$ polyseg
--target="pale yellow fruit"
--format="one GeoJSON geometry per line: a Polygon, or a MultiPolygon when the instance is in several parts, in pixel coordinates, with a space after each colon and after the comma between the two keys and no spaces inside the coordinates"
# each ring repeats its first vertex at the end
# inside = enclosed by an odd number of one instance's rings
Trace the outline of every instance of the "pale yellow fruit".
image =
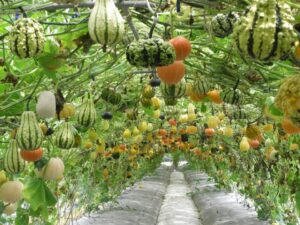
{"type": "Polygon", "coordinates": [[[189,103],[188,106],[188,114],[195,114],[195,106],[191,103],[189,103]]]}
{"type": "Polygon", "coordinates": [[[194,121],[196,118],[196,114],[188,114],[187,117],[188,117],[188,121],[194,121]]]}
{"type": "Polygon", "coordinates": [[[18,205],[17,203],[13,203],[15,204],[10,204],[7,206],[5,208],[3,212],[3,213],[7,215],[11,215],[15,213],[17,209],[18,205]]]}
{"type": "Polygon", "coordinates": [[[240,143],[240,150],[243,151],[248,151],[250,149],[250,145],[249,142],[248,142],[246,137],[243,137],[242,141],[240,143]]]}
{"type": "Polygon", "coordinates": [[[156,97],[152,97],[151,100],[152,105],[155,110],[159,109],[161,107],[161,103],[160,99],[156,97]]]}
{"type": "Polygon", "coordinates": [[[179,122],[184,123],[188,122],[188,115],[186,114],[182,114],[184,115],[180,115],[179,120],[179,122]]]}
{"type": "Polygon", "coordinates": [[[224,130],[224,135],[227,137],[232,137],[234,133],[233,129],[229,126],[227,126],[224,130]]]}
{"type": "Polygon", "coordinates": [[[99,138],[97,133],[94,129],[90,129],[89,131],[89,135],[88,133],[90,141],[94,142],[99,138]]]}
{"type": "Polygon", "coordinates": [[[14,203],[22,199],[22,192],[24,187],[22,183],[19,181],[6,181],[5,183],[1,185],[0,190],[0,200],[7,203],[14,203]]]}
{"type": "Polygon", "coordinates": [[[140,144],[143,140],[143,136],[140,134],[134,137],[134,143],[140,144]]]}
{"type": "Polygon", "coordinates": [[[295,143],[291,143],[289,149],[293,151],[298,150],[299,149],[299,145],[295,143]]]}
{"type": "Polygon", "coordinates": [[[264,132],[272,132],[273,130],[273,125],[271,124],[266,124],[265,126],[264,124],[262,128],[264,132]]]}
{"type": "Polygon", "coordinates": [[[223,120],[225,118],[225,114],[222,112],[218,114],[218,116],[219,120],[223,120]]]}
{"type": "Polygon", "coordinates": [[[160,110],[158,109],[159,110],[155,110],[153,114],[154,119],[155,118],[159,118],[161,114],[160,110]]]}
{"type": "Polygon", "coordinates": [[[171,132],[176,133],[177,131],[177,127],[176,126],[172,126],[171,128],[171,132]]]}
{"type": "Polygon", "coordinates": [[[98,152],[91,152],[90,155],[90,159],[94,161],[94,159],[95,161],[98,155],[98,152]]]}
{"type": "Polygon", "coordinates": [[[140,133],[139,129],[136,127],[134,127],[132,133],[134,136],[141,134],[140,133]]]}
{"type": "Polygon", "coordinates": [[[0,173],[0,185],[7,181],[7,178],[4,170],[1,170],[0,173]]]}
{"type": "Polygon", "coordinates": [[[218,126],[220,121],[218,117],[214,116],[210,116],[208,119],[207,124],[209,128],[217,128],[218,126]]]}
{"type": "Polygon", "coordinates": [[[93,147],[93,143],[89,140],[86,140],[84,143],[84,147],[85,149],[89,149],[93,147]]]}
{"type": "Polygon", "coordinates": [[[142,132],[146,131],[148,127],[148,123],[146,121],[142,121],[140,124],[139,122],[138,129],[142,132]]]}
{"type": "Polygon", "coordinates": [[[101,125],[102,125],[102,129],[106,131],[107,130],[109,129],[110,125],[108,120],[102,120],[101,125]]]}
{"type": "Polygon", "coordinates": [[[147,131],[152,131],[153,129],[153,124],[152,123],[148,123],[147,126],[147,131]]]}
{"type": "Polygon", "coordinates": [[[131,131],[129,129],[125,129],[123,133],[123,137],[126,138],[130,138],[131,136],[131,131]]]}
{"type": "Polygon", "coordinates": [[[51,158],[48,162],[41,170],[37,170],[35,171],[37,176],[42,178],[45,180],[57,180],[62,178],[63,177],[64,169],[65,168],[64,165],[63,161],[59,158],[51,158]]]}

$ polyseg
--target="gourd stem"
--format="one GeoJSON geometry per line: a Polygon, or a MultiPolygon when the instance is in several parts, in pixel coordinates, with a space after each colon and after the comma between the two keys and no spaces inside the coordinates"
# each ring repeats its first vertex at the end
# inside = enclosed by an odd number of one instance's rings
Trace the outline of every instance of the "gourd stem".
{"type": "Polygon", "coordinates": [[[41,75],[35,86],[33,90],[28,98],[28,100],[26,106],[26,110],[29,111],[30,100],[31,101],[32,100],[32,96],[33,96],[38,87],[41,82],[44,75],[41,75]]]}
{"type": "Polygon", "coordinates": [[[158,11],[161,6],[162,2],[162,0],[160,0],[160,1],[155,11],[153,17],[154,15],[153,19],[153,23],[150,29],[149,36],[149,38],[152,38],[153,33],[155,28],[158,21],[157,14],[158,11]]]}

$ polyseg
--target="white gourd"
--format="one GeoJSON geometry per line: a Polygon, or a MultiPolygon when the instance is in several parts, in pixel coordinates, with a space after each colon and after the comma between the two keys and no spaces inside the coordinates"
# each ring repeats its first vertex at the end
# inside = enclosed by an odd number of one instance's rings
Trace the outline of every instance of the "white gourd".
{"type": "Polygon", "coordinates": [[[44,91],[40,93],[36,107],[36,111],[38,116],[43,119],[50,118],[54,117],[56,112],[56,101],[55,96],[52,92],[48,91],[44,91]]]}
{"type": "Polygon", "coordinates": [[[1,185],[0,190],[0,201],[2,201],[8,203],[14,203],[22,199],[23,184],[19,181],[8,181],[1,185]]]}
{"type": "Polygon", "coordinates": [[[63,178],[64,169],[64,165],[63,161],[59,158],[51,158],[48,163],[44,166],[44,168],[39,171],[37,170],[36,172],[37,176],[42,178],[45,180],[57,180],[63,178]]]}
{"type": "Polygon", "coordinates": [[[113,0],[96,0],[94,7],[91,12],[88,24],[89,33],[92,40],[105,46],[108,45],[112,45],[117,43],[123,38],[125,29],[124,28],[124,20],[121,15],[113,0]]]}

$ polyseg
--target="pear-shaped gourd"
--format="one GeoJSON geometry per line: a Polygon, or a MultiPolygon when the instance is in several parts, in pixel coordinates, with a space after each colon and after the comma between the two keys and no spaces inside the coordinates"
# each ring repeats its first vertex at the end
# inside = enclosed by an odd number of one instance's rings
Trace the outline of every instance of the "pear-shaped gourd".
{"type": "Polygon", "coordinates": [[[78,112],[78,116],[77,119],[79,124],[83,126],[88,127],[93,126],[96,121],[96,111],[94,103],[92,98],[90,97],[91,98],[86,97],[78,112]]]}
{"type": "Polygon", "coordinates": [[[14,174],[20,173],[24,171],[25,167],[25,162],[23,158],[21,156],[17,144],[16,140],[12,139],[9,143],[8,148],[4,155],[4,168],[6,172],[14,174]]]}
{"type": "Polygon", "coordinates": [[[20,126],[17,131],[16,136],[16,140],[18,145],[21,150],[35,150],[39,148],[42,144],[43,140],[43,133],[37,122],[36,117],[34,112],[30,111],[24,111],[21,117],[21,122],[20,126]]]}
{"type": "Polygon", "coordinates": [[[36,170],[36,172],[37,176],[42,178],[45,180],[58,180],[63,178],[64,168],[65,168],[64,165],[63,161],[59,158],[51,158],[45,166],[40,170],[36,170]]]}
{"type": "Polygon", "coordinates": [[[55,96],[52,92],[48,91],[44,91],[40,93],[36,107],[36,111],[38,116],[44,119],[54,117],[56,112],[56,101],[55,96]]]}
{"type": "Polygon", "coordinates": [[[58,129],[55,133],[54,138],[54,143],[60,148],[65,149],[69,149],[73,147],[75,143],[75,138],[74,134],[75,128],[68,122],[64,122],[58,129]]]}
{"type": "Polygon", "coordinates": [[[120,41],[124,35],[124,21],[118,9],[115,5],[113,0],[96,0],[94,7],[91,12],[88,24],[89,33],[92,40],[103,45],[113,45],[120,41]]]}

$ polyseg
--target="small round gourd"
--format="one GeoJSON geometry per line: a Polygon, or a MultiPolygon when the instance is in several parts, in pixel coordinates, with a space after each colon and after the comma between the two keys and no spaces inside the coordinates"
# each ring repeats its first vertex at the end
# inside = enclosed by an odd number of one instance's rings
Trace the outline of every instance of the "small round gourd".
{"type": "Polygon", "coordinates": [[[54,117],[56,112],[56,102],[55,95],[50,91],[44,91],[40,93],[36,107],[36,111],[38,116],[43,119],[50,118],[54,117]]]}
{"type": "Polygon", "coordinates": [[[43,52],[44,47],[45,39],[43,28],[40,23],[38,23],[35,19],[27,18],[22,18],[17,20],[13,26],[9,35],[9,40],[10,48],[13,53],[21,58],[30,58],[38,55],[43,52]]]}
{"type": "Polygon", "coordinates": [[[94,103],[93,98],[89,97],[86,97],[86,98],[78,111],[78,113],[77,120],[80,125],[87,127],[89,127],[95,124],[97,116],[95,107],[94,103]]]}
{"type": "Polygon", "coordinates": [[[294,43],[295,43],[297,36],[293,28],[294,17],[290,7],[285,1],[271,0],[253,0],[251,5],[249,8],[236,24],[234,28],[233,37],[235,46],[239,53],[244,57],[262,61],[273,61],[285,59],[288,57],[294,43]]]}
{"type": "Polygon", "coordinates": [[[237,89],[230,88],[221,92],[221,99],[222,99],[224,103],[226,103],[234,105],[239,105],[243,104],[244,100],[243,95],[241,91],[237,89]]]}
{"type": "Polygon", "coordinates": [[[127,48],[126,54],[127,60],[131,65],[141,67],[154,67],[170,65],[174,62],[176,57],[174,47],[168,42],[166,42],[161,39],[155,38],[147,39],[136,41],[131,43],[127,48]]]}
{"type": "Polygon", "coordinates": [[[45,180],[57,180],[63,178],[64,168],[65,168],[64,165],[63,161],[59,158],[51,158],[45,166],[40,170],[36,170],[36,172],[37,176],[42,178],[45,180]]]}
{"type": "Polygon", "coordinates": [[[54,136],[54,143],[60,148],[65,149],[69,149],[73,147],[75,143],[75,139],[74,132],[75,128],[68,122],[64,122],[58,129],[55,133],[54,136]]]}
{"type": "Polygon", "coordinates": [[[0,201],[2,201],[8,203],[14,203],[22,199],[23,184],[19,181],[8,181],[6,182],[0,186],[0,201]]]}
{"type": "Polygon", "coordinates": [[[212,18],[211,25],[211,29],[214,36],[221,38],[223,38],[227,36],[233,32],[233,20],[231,20],[229,16],[224,14],[218,14],[212,18]]]}

